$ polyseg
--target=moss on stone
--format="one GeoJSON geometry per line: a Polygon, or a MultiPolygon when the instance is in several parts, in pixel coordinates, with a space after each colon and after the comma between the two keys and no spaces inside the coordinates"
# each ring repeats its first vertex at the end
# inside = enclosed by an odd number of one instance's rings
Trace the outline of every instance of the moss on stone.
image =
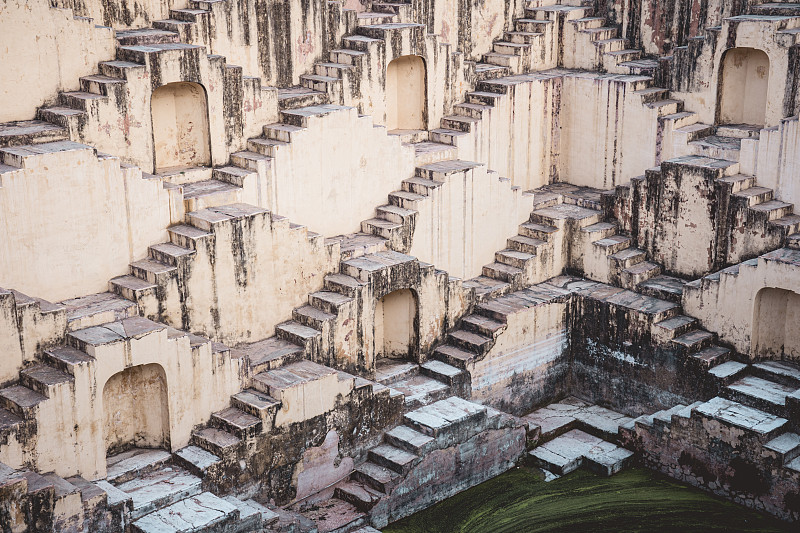
{"type": "Polygon", "coordinates": [[[758,531],[767,532],[790,531],[790,525],[715,497],[699,490],[681,484],[644,469],[630,469],[607,479],[582,470],[545,484],[539,475],[527,469],[517,468],[385,528],[384,533],[506,532],[657,531],[739,531],[758,531]]]}

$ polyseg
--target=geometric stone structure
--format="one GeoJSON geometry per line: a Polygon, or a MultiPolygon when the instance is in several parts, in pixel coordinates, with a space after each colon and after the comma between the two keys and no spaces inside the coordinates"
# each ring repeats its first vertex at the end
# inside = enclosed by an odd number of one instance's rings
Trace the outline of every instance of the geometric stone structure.
{"type": "Polygon", "coordinates": [[[633,462],[790,522],[800,519],[800,219],[800,6],[790,2],[636,2],[576,0],[486,0],[465,2],[240,0],[7,2],[0,9],[0,327],[0,521],[9,531],[373,531],[527,461],[558,476],[582,465],[608,475],[633,462]]]}

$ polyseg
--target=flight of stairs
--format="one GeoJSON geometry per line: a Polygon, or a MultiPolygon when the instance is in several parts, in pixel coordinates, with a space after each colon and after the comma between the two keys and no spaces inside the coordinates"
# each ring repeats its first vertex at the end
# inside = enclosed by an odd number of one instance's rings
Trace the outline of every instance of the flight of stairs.
{"type": "MultiPolygon", "coordinates": [[[[386,432],[382,443],[367,451],[367,461],[357,466],[349,478],[337,484],[332,498],[306,506],[301,512],[315,519],[320,532],[339,531],[350,531],[368,519],[374,524],[381,527],[389,521],[397,520],[415,509],[404,509],[409,504],[404,494],[423,487],[431,476],[442,479],[456,472],[435,472],[436,466],[428,461],[430,455],[465,442],[486,431],[515,427],[518,423],[513,418],[487,407],[452,396],[405,413],[402,424],[386,432]]],[[[499,457],[490,469],[502,473],[511,463],[499,457]]],[[[448,494],[439,493],[430,495],[436,501],[446,498],[448,494]]]]}

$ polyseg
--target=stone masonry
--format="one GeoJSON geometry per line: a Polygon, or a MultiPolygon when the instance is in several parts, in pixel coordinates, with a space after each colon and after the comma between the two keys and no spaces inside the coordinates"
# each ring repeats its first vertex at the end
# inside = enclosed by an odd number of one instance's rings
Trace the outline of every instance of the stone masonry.
{"type": "Polygon", "coordinates": [[[4,532],[371,532],[524,463],[551,480],[582,467],[607,476],[637,464],[791,523],[800,520],[800,218],[800,8],[794,0],[627,2],[619,0],[114,0],[0,1],[0,482],[0,529],[4,532]]]}

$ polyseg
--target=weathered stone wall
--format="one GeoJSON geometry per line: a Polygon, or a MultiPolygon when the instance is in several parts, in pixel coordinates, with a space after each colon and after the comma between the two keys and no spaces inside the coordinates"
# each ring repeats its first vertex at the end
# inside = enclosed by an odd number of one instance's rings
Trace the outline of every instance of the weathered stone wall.
{"type": "Polygon", "coordinates": [[[3,66],[3,74],[0,78],[0,100],[7,103],[0,110],[0,122],[33,119],[38,107],[47,102],[55,101],[58,91],[80,90],[80,77],[96,73],[98,62],[113,59],[116,42],[111,28],[96,27],[93,20],[75,18],[72,10],[53,8],[45,1],[26,2],[21,0],[8,0],[0,4],[0,62],[3,66]]]}
{"type": "Polygon", "coordinates": [[[106,290],[108,279],[127,270],[127,264],[145,254],[147,246],[166,239],[166,228],[170,223],[170,192],[162,187],[162,181],[143,179],[140,169],[121,166],[119,159],[105,156],[99,158],[92,147],[66,142],[42,145],[47,148],[5,148],[0,154],[6,162],[15,161],[20,167],[5,167],[0,175],[0,224],[6,237],[0,245],[0,284],[53,302],[106,290]]]}
{"type": "MultiPolygon", "coordinates": [[[[188,445],[193,427],[206,421],[211,413],[228,405],[230,396],[243,388],[244,360],[231,358],[229,351],[212,350],[212,342],[203,339],[199,342],[185,333],[173,334],[167,327],[136,317],[112,325],[89,328],[72,334],[67,343],[92,357],[75,366],[72,380],[51,383],[45,392],[48,397],[31,408],[26,418],[35,421],[35,432],[20,441],[20,453],[10,446],[3,446],[0,461],[14,468],[30,465],[40,472],[54,471],[63,478],[78,474],[88,479],[100,479],[106,476],[106,411],[120,407],[115,405],[104,406],[104,386],[112,376],[130,367],[152,364],[159,365],[166,375],[167,405],[147,405],[144,409],[166,409],[168,413],[168,448],[174,451],[188,445]]],[[[114,423],[124,425],[132,422],[131,414],[122,412],[114,423]]],[[[149,398],[141,397],[140,402],[147,402],[149,398]]]]}
{"type": "Polygon", "coordinates": [[[654,0],[594,0],[596,15],[606,17],[611,24],[621,28],[623,37],[627,38],[635,48],[643,47],[647,54],[662,55],[670,53],[677,47],[686,45],[689,39],[702,34],[705,28],[720,25],[722,18],[743,14],[752,2],[748,0],[682,0],[667,3],[654,0]]]}
{"type": "Polygon", "coordinates": [[[623,445],[640,453],[644,465],[676,479],[748,507],[772,514],[789,521],[796,521],[800,516],[800,494],[798,490],[800,475],[796,470],[784,468],[784,454],[763,445],[782,430],[769,431],[769,422],[763,422],[764,430],[757,432],[711,418],[704,413],[694,412],[688,417],[673,416],[670,423],[654,425],[646,430],[636,429],[635,433],[623,437],[623,445]]]}
{"type": "Polygon", "coordinates": [[[450,171],[443,166],[442,171],[432,170],[425,175],[443,184],[433,189],[429,189],[427,198],[418,202],[418,213],[414,222],[410,250],[410,254],[430,263],[456,277],[467,279],[480,275],[484,264],[493,263],[495,251],[504,248],[506,239],[517,232],[518,225],[527,220],[533,205],[533,195],[523,193],[521,188],[511,187],[494,173],[488,172],[484,166],[477,166],[450,171]]]}
{"type": "MultiPolygon", "coordinates": [[[[721,340],[735,347],[736,351],[754,358],[759,357],[754,351],[754,330],[757,320],[756,303],[758,292],[765,288],[776,288],[800,294],[800,281],[797,274],[800,263],[800,251],[783,248],[766,254],[755,260],[745,262],[694,282],[686,287],[683,298],[683,304],[686,314],[697,318],[704,328],[716,333],[721,340]]],[[[777,317],[786,320],[787,316],[777,317]]]]}
{"type": "Polygon", "coordinates": [[[350,474],[353,464],[363,462],[367,449],[381,442],[384,429],[399,424],[402,411],[402,397],[390,395],[387,388],[378,393],[371,384],[354,388],[349,394],[339,397],[334,408],[324,413],[288,425],[265,427],[262,434],[240,442],[234,449],[226,450],[222,463],[204,480],[208,487],[217,491],[251,495],[257,494],[260,500],[285,505],[307,496],[312,484],[338,480],[350,474]]]}
{"type": "Polygon", "coordinates": [[[782,120],[778,126],[761,130],[758,145],[758,151],[755,175],[760,186],[771,188],[775,191],[775,196],[783,201],[796,205],[800,205],[800,124],[797,117],[782,120]]]}
{"type": "Polygon", "coordinates": [[[233,345],[260,340],[273,335],[275,325],[288,319],[293,309],[306,301],[308,294],[321,288],[324,276],[338,268],[339,252],[338,245],[326,245],[320,235],[309,235],[305,227],[293,228],[287,219],[255,206],[241,204],[201,210],[188,215],[193,227],[179,235],[173,232],[172,239],[194,251],[179,257],[177,273],[156,279],[157,290],[141,297],[138,302],[144,316],[233,345]]]}
{"type": "Polygon", "coordinates": [[[721,27],[707,30],[704,39],[693,39],[686,49],[677,51],[670,67],[671,90],[672,97],[685,101],[686,109],[698,113],[700,121],[707,124],[716,124],[719,118],[721,70],[723,56],[729,50],[735,48],[751,48],[763,51],[769,58],[769,72],[760,72],[761,76],[768,77],[765,116],[765,124],[757,124],[769,127],[779,124],[781,119],[797,114],[797,69],[789,66],[796,63],[796,53],[792,38],[781,31],[792,27],[796,23],[778,18],[773,19],[744,16],[740,18],[722,20],[721,27]]]}
{"type": "Polygon", "coordinates": [[[507,316],[507,328],[501,333],[491,350],[481,359],[467,367],[471,377],[472,399],[506,412],[518,415],[524,414],[555,397],[565,394],[569,386],[570,362],[569,339],[569,315],[571,298],[568,293],[554,298],[507,316]]]}
{"type": "MultiPolygon", "coordinates": [[[[601,404],[631,415],[669,407],[681,403],[689,404],[698,394],[698,375],[684,361],[685,357],[674,347],[659,344],[652,334],[653,324],[666,317],[663,311],[654,312],[648,308],[637,309],[626,302],[637,295],[614,287],[600,285],[576,296],[569,326],[572,361],[570,380],[571,393],[595,403],[601,404]]],[[[639,295],[638,300],[647,300],[639,295]]]]}
{"type": "Polygon", "coordinates": [[[375,208],[385,202],[387,193],[400,187],[403,180],[414,174],[414,147],[402,145],[399,137],[386,135],[386,129],[374,126],[372,117],[360,116],[356,108],[336,108],[302,120],[305,130],[292,133],[289,144],[274,147],[272,164],[263,171],[264,194],[261,205],[327,236],[351,233],[359,229],[361,221],[372,217],[375,208]]]}

